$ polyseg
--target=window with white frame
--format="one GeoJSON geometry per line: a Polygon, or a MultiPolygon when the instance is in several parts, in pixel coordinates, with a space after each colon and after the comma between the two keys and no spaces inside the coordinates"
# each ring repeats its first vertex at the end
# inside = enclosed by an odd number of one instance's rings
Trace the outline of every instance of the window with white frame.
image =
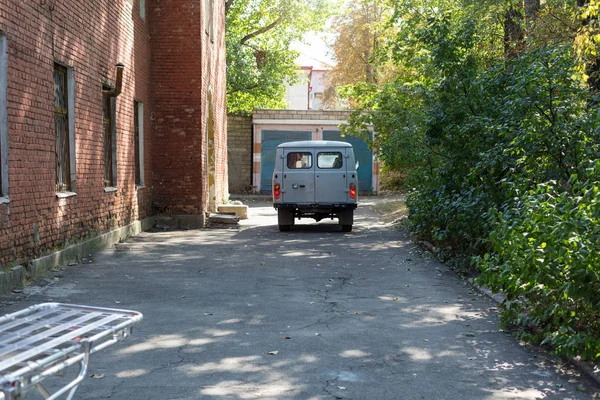
{"type": "Polygon", "coordinates": [[[8,81],[7,58],[7,41],[4,33],[0,31],[0,202],[7,201],[9,192],[8,169],[8,123],[7,110],[8,104],[7,93],[8,81]]]}

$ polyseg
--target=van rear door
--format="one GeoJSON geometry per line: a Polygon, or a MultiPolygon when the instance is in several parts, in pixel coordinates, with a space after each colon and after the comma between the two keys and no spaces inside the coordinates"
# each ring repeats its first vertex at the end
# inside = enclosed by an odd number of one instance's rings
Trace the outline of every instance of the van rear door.
{"type": "Polygon", "coordinates": [[[283,159],[281,160],[284,164],[282,169],[283,173],[282,186],[282,203],[301,204],[314,204],[315,200],[315,186],[314,182],[315,174],[315,161],[313,149],[309,148],[285,148],[283,154],[283,159]]]}
{"type": "Polygon", "coordinates": [[[347,161],[346,152],[348,148],[323,148],[315,149],[315,156],[316,160],[315,165],[315,195],[316,203],[323,204],[336,204],[348,202],[347,184],[347,161]]]}

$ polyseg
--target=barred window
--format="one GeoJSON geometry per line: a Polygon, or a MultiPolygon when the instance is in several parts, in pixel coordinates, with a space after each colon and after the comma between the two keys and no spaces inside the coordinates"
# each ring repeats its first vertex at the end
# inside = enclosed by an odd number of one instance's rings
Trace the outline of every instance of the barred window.
{"type": "Polygon", "coordinates": [[[58,64],[54,64],[54,85],[55,101],[54,106],[56,141],[56,150],[55,154],[56,166],[56,191],[59,192],[71,191],[70,151],[68,103],[67,68],[58,64]]]}
{"type": "Polygon", "coordinates": [[[134,147],[135,157],[135,184],[139,187],[144,186],[144,153],[143,149],[144,135],[144,128],[143,124],[144,110],[143,103],[138,101],[134,101],[134,147]]]}
{"type": "MultiPolygon", "coordinates": [[[[108,96],[103,96],[103,144],[104,166],[104,187],[116,187],[116,142],[115,111],[115,106],[116,102],[114,97],[108,96]]],[[[105,87],[104,90],[109,91],[112,89],[105,87]]]]}

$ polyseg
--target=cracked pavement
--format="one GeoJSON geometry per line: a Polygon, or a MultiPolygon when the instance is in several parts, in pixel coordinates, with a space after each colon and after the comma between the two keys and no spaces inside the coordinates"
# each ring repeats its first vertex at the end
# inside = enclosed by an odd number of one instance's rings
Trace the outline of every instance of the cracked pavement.
{"type": "Polygon", "coordinates": [[[363,197],[355,217],[354,232],[342,233],[336,221],[300,220],[291,232],[278,232],[275,210],[267,202],[248,200],[250,219],[243,221],[240,228],[145,232],[110,249],[93,255],[93,261],[71,266],[0,301],[2,314],[42,302],[53,301],[137,310],[144,314],[144,320],[136,326],[131,337],[92,356],[88,376],[95,374],[101,379],[86,378],[78,390],[75,399],[167,400],[210,399],[435,399],[588,399],[600,397],[598,386],[568,364],[535,347],[526,345],[501,330],[496,305],[412,243],[405,232],[392,229],[373,209],[374,204],[395,199],[363,197]]]}

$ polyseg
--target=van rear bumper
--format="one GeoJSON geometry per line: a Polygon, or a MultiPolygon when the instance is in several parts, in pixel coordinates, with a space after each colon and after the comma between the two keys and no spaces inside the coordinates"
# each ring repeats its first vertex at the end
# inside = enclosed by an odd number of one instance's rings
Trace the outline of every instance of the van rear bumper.
{"type": "Polygon", "coordinates": [[[354,211],[357,207],[356,203],[324,203],[305,204],[283,203],[274,203],[274,208],[277,209],[279,222],[284,218],[290,218],[293,223],[294,218],[314,218],[317,222],[323,219],[330,218],[339,218],[341,225],[352,225],[354,211]]]}
{"type": "Polygon", "coordinates": [[[333,203],[335,204],[327,203],[302,204],[288,203],[274,203],[273,205],[275,209],[281,208],[284,209],[291,209],[298,210],[304,212],[317,212],[325,210],[350,209],[354,210],[359,206],[355,203],[333,203]]]}

